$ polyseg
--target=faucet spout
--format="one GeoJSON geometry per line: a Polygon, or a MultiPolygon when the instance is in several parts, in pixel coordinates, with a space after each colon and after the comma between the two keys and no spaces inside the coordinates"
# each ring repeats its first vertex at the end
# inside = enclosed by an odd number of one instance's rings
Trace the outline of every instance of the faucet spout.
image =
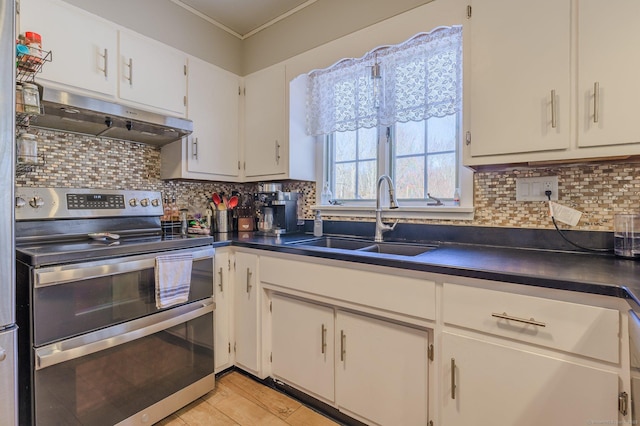
{"type": "Polygon", "coordinates": [[[386,181],[388,187],[390,204],[389,209],[397,209],[399,206],[395,198],[395,190],[394,185],[391,179],[388,175],[381,175],[377,182],[376,195],[376,224],[374,241],[379,242],[383,242],[383,233],[394,229],[398,222],[397,219],[392,225],[388,225],[382,222],[381,211],[382,213],[381,204],[381,189],[383,181],[386,181]]]}

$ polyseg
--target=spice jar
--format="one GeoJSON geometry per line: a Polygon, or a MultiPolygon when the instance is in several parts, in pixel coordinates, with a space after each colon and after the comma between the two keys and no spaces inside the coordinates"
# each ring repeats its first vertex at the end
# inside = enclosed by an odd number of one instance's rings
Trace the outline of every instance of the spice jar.
{"type": "Polygon", "coordinates": [[[40,114],[40,103],[38,87],[34,84],[30,83],[22,83],[23,91],[23,108],[25,113],[32,114],[40,114]]]}
{"type": "Polygon", "coordinates": [[[20,133],[16,141],[17,147],[17,159],[19,163],[26,164],[37,164],[37,141],[36,136],[28,133],[20,133]]]}
{"type": "Polygon", "coordinates": [[[18,113],[22,113],[24,112],[23,95],[23,88],[22,84],[18,83],[16,85],[15,99],[16,103],[16,112],[18,113]]]}
{"type": "Polygon", "coordinates": [[[33,58],[35,62],[41,62],[42,54],[42,44],[41,35],[37,33],[33,32],[25,32],[25,43],[29,49],[29,53],[33,58]]]}

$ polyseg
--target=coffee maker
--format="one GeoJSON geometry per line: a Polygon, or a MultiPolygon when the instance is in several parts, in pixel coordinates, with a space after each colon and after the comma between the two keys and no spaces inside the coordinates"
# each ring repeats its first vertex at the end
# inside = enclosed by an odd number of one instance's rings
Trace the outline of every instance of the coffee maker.
{"type": "Polygon", "coordinates": [[[270,235],[278,235],[297,231],[297,212],[298,192],[290,192],[274,191],[272,192],[259,192],[255,194],[255,199],[257,219],[257,229],[259,234],[270,235]]]}

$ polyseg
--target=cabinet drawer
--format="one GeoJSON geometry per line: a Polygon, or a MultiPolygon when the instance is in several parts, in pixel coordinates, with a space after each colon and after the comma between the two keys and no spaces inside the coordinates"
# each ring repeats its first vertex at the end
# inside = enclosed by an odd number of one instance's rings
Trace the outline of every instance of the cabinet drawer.
{"type": "Polygon", "coordinates": [[[615,363],[619,362],[619,314],[617,310],[584,305],[535,297],[445,283],[443,301],[443,319],[446,324],[458,326],[538,345],[615,363]]]}
{"type": "Polygon", "coordinates": [[[289,260],[267,257],[260,257],[260,278],[263,283],[276,285],[282,287],[331,298],[422,319],[435,319],[435,285],[433,281],[401,276],[391,275],[392,271],[388,274],[289,260]]]}

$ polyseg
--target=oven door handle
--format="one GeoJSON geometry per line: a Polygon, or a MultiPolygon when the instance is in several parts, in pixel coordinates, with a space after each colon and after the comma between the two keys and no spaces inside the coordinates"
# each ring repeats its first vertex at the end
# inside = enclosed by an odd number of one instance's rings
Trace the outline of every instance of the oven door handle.
{"type": "Polygon", "coordinates": [[[35,350],[35,369],[38,370],[130,342],[173,327],[214,311],[216,306],[212,297],[164,311],[125,323],[45,346],[35,350]]]}
{"type": "Polygon", "coordinates": [[[68,282],[138,271],[155,267],[155,259],[158,255],[191,253],[193,257],[193,261],[197,261],[211,258],[213,260],[214,252],[214,248],[206,248],[197,250],[164,252],[147,255],[133,256],[125,258],[113,259],[75,264],[47,267],[34,270],[34,287],[37,288],[60,284],[68,282]]]}

